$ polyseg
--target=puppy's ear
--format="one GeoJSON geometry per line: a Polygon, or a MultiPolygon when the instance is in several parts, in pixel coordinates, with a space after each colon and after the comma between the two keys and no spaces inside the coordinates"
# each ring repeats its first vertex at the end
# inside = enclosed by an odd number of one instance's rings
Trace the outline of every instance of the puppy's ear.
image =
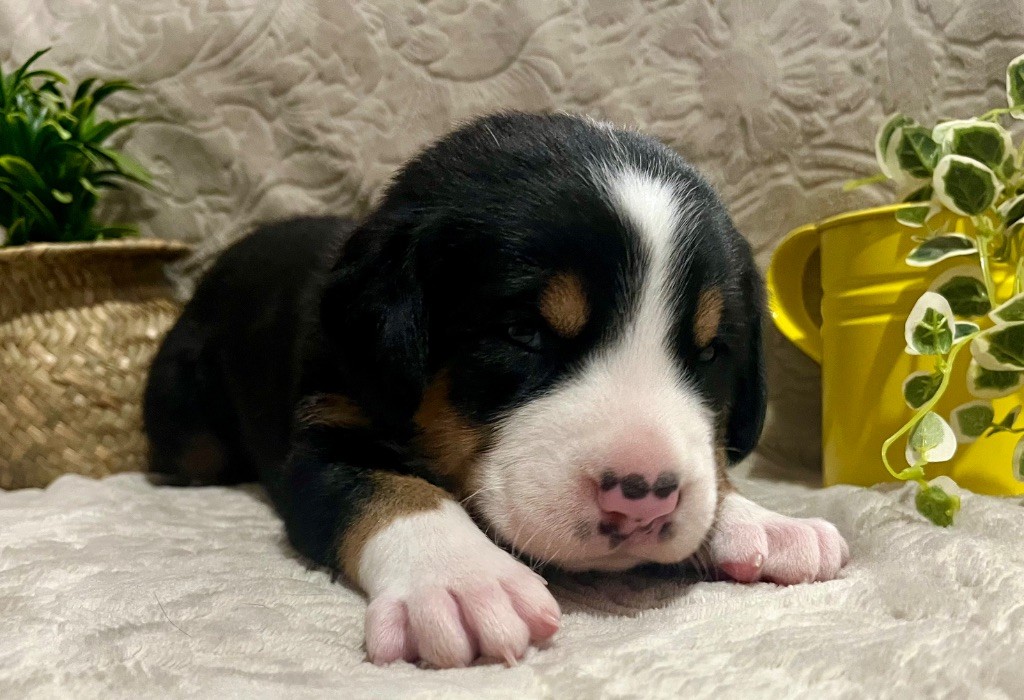
{"type": "Polygon", "coordinates": [[[416,266],[413,236],[408,230],[385,232],[356,230],[330,276],[320,302],[321,324],[328,344],[329,362],[339,369],[346,389],[376,426],[386,429],[403,429],[420,403],[427,377],[427,323],[422,291],[416,266]]]}
{"type": "Polygon", "coordinates": [[[767,405],[767,392],[762,327],[764,315],[765,297],[762,278],[755,264],[748,244],[743,240],[737,253],[742,265],[740,279],[741,299],[749,306],[745,309],[748,334],[748,343],[737,370],[739,375],[730,409],[726,438],[728,455],[730,464],[736,464],[749,455],[757,445],[763,428],[767,405]]]}

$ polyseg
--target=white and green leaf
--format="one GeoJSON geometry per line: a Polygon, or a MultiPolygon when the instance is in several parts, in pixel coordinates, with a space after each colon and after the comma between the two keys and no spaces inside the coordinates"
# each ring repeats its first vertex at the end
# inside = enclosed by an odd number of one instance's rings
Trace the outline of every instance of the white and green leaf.
{"type": "Polygon", "coordinates": [[[941,154],[938,144],[932,139],[931,131],[923,127],[914,125],[904,125],[896,130],[893,135],[896,159],[899,169],[913,178],[922,179],[930,177],[934,170],[941,154]]]}
{"type": "Polygon", "coordinates": [[[1004,417],[995,427],[996,430],[1011,430],[1021,412],[1022,406],[1018,405],[1009,410],[1004,417]]]}
{"type": "Polygon", "coordinates": [[[936,412],[928,411],[913,429],[908,441],[906,455],[908,463],[912,466],[924,461],[929,463],[944,462],[952,458],[956,451],[957,445],[956,435],[950,425],[940,416],[936,412]]]}
{"type": "Polygon", "coordinates": [[[1012,460],[1013,477],[1019,482],[1024,482],[1024,435],[1018,440],[1013,453],[1012,460]]]}
{"type": "Polygon", "coordinates": [[[909,265],[913,267],[928,267],[951,257],[974,254],[977,250],[975,242],[966,235],[953,233],[933,237],[922,242],[909,253],[905,261],[909,265]]]}
{"type": "Polygon", "coordinates": [[[932,212],[933,208],[931,204],[922,204],[898,209],[895,214],[895,218],[901,223],[909,227],[917,228],[923,227],[932,212]]]}
{"type": "Polygon", "coordinates": [[[1004,221],[1006,226],[1009,227],[1018,222],[1024,217],[1024,195],[1019,195],[1008,200],[999,206],[997,211],[1004,221]]]}
{"type": "Polygon", "coordinates": [[[1024,119],[1024,54],[1013,59],[1008,65],[1006,75],[1006,90],[1008,105],[1011,109],[1011,115],[1015,118],[1020,119],[1024,119]]]}
{"type": "Polygon", "coordinates": [[[955,154],[976,160],[994,169],[1001,167],[1007,156],[1014,150],[1010,133],[997,123],[975,119],[966,120],[952,120],[938,124],[932,131],[932,137],[940,146],[943,154],[955,154]]]}
{"type": "Polygon", "coordinates": [[[945,271],[936,278],[929,287],[929,290],[940,294],[948,300],[954,314],[960,317],[972,317],[981,316],[989,312],[991,307],[984,280],[980,268],[972,265],[962,265],[945,271]]]}
{"type": "Polygon", "coordinates": [[[920,371],[910,374],[902,385],[902,394],[908,407],[917,410],[935,395],[942,381],[942,374],[920,371]]]}
{"type": "Polygon", "coordinates": [[[1003,324],[1024,321],[1024,293],[1020,293],[1012,297],[989,312],[989,317],[997,323],[1003,324]]]}
{"type": "Polygon", "coordinates": [[[994,411],[990,402],[986,401],[972,401],[961,405],[953,409],[950,421],[958,443],[967,444],[974,442],[991,426],[994,418],[994,411]]]}
{"type": "Polygon", "coordinates": [[[972,322],[956,320],[954,331],[954,343],[955,343],[970,335],[979,331],[981,327],[977,324],[972,322]]]}
{"type": "Polygon", "coordinates": [[[942,157],[935,168],[932,182],[936,198],[945,207],[956,213],[966,216],[978,215],[990,208],[1004,187],[993,171],[983,163],[965,156],[951,154],[942,157]]]}
{"type": "Polygon", "coordinates": [[[940,294],[933,292],[925,292],[912,309],[905,324],[905,338],[907,346],[906,353],[913,355],[946,355],[952,347],[955,319],[949,302],[940,294]]]}
{"type": "Polygon", "coordinates": [[[914,120],[904,115],[896,113],[892,115],[881,124],[876,135],[875,146],[876,160],[882,173],[891,179],[895,179],[899,172],[899,167],[895,147],[898,140],[894,141],[893,137],[897,129],[909,125],[915,124],[914,120]]]}
{"type": "Polygon", "coordinates": [[[984,331],[974,338],[971,344],[971,353],[976,362],[982,367],[989,370],[1004,371],[1024,371],[1024,322],[1017,322],[998,326],[984,331]]]}
{"type": "Polygon", "coordinates": [[[920,187],[919,187],[903,197],[902,202],[907,203],[927,203],[931,202],[933,195],[933,188],[930,183],[920,187]]]}
{"type": "Polygon", "coordinates": [[[1024,387],[1024,372],[991,370],[982,367],[976,360],[972,359],[968,367],[966,378],[968,391],[974,396],[980,399],[995,399],[1010,395],[1024,387]]]}

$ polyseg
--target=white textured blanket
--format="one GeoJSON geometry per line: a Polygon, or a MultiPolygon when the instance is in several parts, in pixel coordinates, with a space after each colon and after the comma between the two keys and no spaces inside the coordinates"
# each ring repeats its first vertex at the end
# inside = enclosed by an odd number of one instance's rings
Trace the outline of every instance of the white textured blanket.
{"type": "Polygon", "coordinates": [[[963,513],[956,527],[941,531],[915,515],[910,489],[886,493],[845,487],[821,490],[751,478],[740,479],[740,489],[785,513],[830,517],[850,540],[853,560],[840,580],[792,587],[663,581],[626,576],[559,578],[551,581],[565,612],[563,627],[549,649],[532,651],[516,669],[491,666],[441,672],[400,665],[381,669],[364,662],[361,641],[364,604],[359,595],[298,561],[285,544],[281,525],[257,488],[174,489],[153,487],[140,475],[124,475],[96,482],[68,475],[45,490],[0,493],[0,697],[495,697],[533,698],[648,697],[901,697],[1024,697],[1020,655],[1024,640],[1024,512],[1019,501],[965,495],[963,513]]]}

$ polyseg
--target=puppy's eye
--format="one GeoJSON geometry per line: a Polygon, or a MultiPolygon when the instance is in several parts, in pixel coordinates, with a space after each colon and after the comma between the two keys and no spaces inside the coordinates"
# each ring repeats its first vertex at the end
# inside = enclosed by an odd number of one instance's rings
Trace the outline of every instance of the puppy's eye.
{"type": "Polygon", "coordinates": [[[527,324],[512,324],[507,329],[507,336],[513,342],[526,348],[533,350],[540,350],[542,343],[541,331],[538,327],[527,324]]]}
{"type": "Polygon", "coordinates": [[[713,343],[700,350],[696,360],[701,363],[710,363],[716,358],[717,354],[716,346],[713,343]]]}

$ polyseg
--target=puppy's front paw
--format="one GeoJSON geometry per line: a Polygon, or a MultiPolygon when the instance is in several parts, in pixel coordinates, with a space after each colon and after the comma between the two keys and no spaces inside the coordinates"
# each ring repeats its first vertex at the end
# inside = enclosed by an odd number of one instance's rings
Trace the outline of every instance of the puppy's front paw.
{"type": "Polygon", "coordinates": [[[764,581],[786,584],[832,580],[849,558],[848,545],[833,524],[818,518],[804,519],[784,516],[759,506],[736,494],[729,494],[724,498],[710,545],[712,562],[721,571],[735,580],[743,582],[764,581]]]}
{"type": "Polygon", "coordinates": [[[367,587],[371,600],[366,614],[365,639],[369,660],[379,665],[401,660],[420,661],[438,668],[464,667],[479,657],[511,664],[523,657],[529,645],[547,640],[559,629],[560,609],[540,576],[488,540],[463,513],[456,512],[454,506],[446,511],[412,517],[404,522],[394,524],[368,544],[361,568],[364,577],[373,580],[367,587]]]}
{"type": "Polygon", "coordinates": [[[559,628],[559,612],[557,604],[537,576],[521,564],[517,564],[522,571],[511,571],[501,575],[481,570],[470,580],[453,580],[423,585],[405,593],[385,593],[370,602],[366,619],[366,644],[370,661],[383,665],[399,659],[410,661],[421,660],[435,667],[444,668],[467,666],[478,657],[502,661],[511,665],[523,656],[531,642],[541,642],[551,637],[559,628]]]}

